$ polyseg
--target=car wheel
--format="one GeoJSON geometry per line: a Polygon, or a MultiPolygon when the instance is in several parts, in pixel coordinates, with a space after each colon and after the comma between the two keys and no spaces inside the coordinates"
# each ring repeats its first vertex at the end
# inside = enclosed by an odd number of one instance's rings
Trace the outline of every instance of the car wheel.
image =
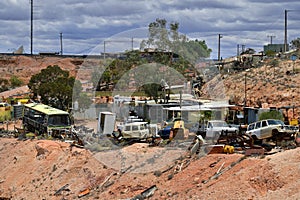
{"type": "Polygon", "coordinates": [[[256,135],[253,135],[251,136],[253,140],[253,144],[261,145],[262,144],[262,140],[258,139],[256,135]]]}

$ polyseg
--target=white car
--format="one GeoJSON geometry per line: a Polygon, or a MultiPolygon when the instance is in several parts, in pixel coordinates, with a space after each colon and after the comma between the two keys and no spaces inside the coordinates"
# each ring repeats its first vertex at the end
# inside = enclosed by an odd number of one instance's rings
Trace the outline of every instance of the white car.
{"type": "Polygon", "coordinates": [[[206,131],[206,138],[217,138],[221,135],[223,134],[232,133],[236,134],[240,131],[239,130],[238,128],[229,126],[226,121],[222,120],[211,120],[207,122],[206,131]]]}
{"type": "Polygon", "coordinates": [[[258,140],[256,139],[260,140],[268,138],[270,138],[277,135],[286,133],[287,132],[284,128],[285,126],[279,121],[281,120],[270,119],[266,119],[268,120],[263,120],[252,123],[248,125],[247,129],[246,134],[249,134],[253,139],[258,140]]]}

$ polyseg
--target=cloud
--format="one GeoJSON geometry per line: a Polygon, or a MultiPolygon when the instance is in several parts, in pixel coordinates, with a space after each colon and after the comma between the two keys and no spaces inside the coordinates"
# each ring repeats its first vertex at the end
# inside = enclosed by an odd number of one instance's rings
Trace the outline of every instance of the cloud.
{"type": "MultiPolygon", "coordinates": [[[[136,34],[135,30],[142,29],[147,30],[148,24],[158,18],[163,18],[170,22],[179,22],[180,32],[189,36],[207,41],[209,48],[213,49],[212,57],[216,58],[217,46],[217,38],[218,34],[224,35],[221,41],[222,52],[225,57],[236,54],[236,44],[244,44],[249,47],[255,47],[261,50],[263,45],[268,42],[267,34],[275,34],[274,42],[283,43],[284,17],[284,10],[288,10],[288,40],[297,38],[299,31],[298,23],[299,19],[300,2],[293,0],[289,0],[282,2],[278,0],[268,0],[264,1],[254,0],[188,0],[184,1],[176,0],[168,0],[161,2],[144,0],[140,1],[126,0],[122,1],[112,0],[99,1],[95,0],[60,0],[44,1],[34,0],[34,52],[59,49],[59,33],[63,33],[65,52],[70,54],[84,51],[100,44],[107,38],[114,38],[118,35],[126,33],[128,38],[148,37],[146,32],[136,34]]],[[[5,52],[9,49],[16,48],[23,43],[26,53],[30,48],[30,0],[5,0],[0,2],[0,20],[1,42],[0,51],[5,52]]],[[[139,48],[138,42],[133,43],[139,48]]]]}

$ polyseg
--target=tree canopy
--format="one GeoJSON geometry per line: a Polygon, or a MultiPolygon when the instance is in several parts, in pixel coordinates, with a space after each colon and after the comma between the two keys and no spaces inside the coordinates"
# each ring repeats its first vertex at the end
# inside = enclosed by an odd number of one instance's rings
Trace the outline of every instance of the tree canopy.
{"type": "Polygon", "coordinates": [[[61,109],[65,110],[69,110],[72,106],[72,99],[73,89],[75,78],[69,76],[69,72],[62,70],[59,66],[55,65],[53,66],[49,66],[45,69],[42,69],[40,73],[32,76],[29,82],[28,86],[34,95],[34,99],[40,98],[41,102],[48,105],[61,109]]]}
{"type": "Polygon", "coordinates": [[[178,33],[179,27],[179,22],[173,22],[169,24],[169,29],[167,26],[167,21],[164,19],[156,19],[156,21],[149,24],[148,29],[149,33],[149,37],[147,40],[143,40],[140,45],[140,49],[143,50],[149,48],[153,48],[159,51],[169,51],[177,54],[184,59],[190,62],[194,63],[200,58],[209,57],[212,50],[208,48],[204,40],[200,41],[196,39],[194,40],[189,40],[186,35],[178,33]]]}
{"type": "Polygon", "coordinates": [[[276,110],[269,110],[271,111],[261,113],[259,116],[259,120],[270,119],[276,119],[283,120],[283,116],[282,113],[276,110]]]}
{"type": "Polygon", "coordinates": [[[140,50],[127,51],[122,59],[115,59],[110,62],[107,67],[100,66],[99,69],[94,70],[92,77],[92,81],[97,91],[109,89],[108,84],[114,84],[114,89],[121,90],[126,89],[129,85],[129,83],[143,83],[146,85],[139,85],[137,90],[142,90],[150,97],[156,99],[162,93],[157,90],[161,90],[160,82],[163,77],[167,83],[178,84],[183,84],[182,79],[177,77],[182,77],[190,81],[191,78],[189,72],[198,74],[194,66],[199,60],[199,59],[209,57],[212,50],[208,48],[204,40],[189,40],[186,35],[178,33],[179,27],[179,23],[177,22],[167,23],[166,19],[156,19],[156,21],[150,23],[148,27],[148,38],[144,40],[140,43],[140,50]],[[162,68],[170,68],[175,69],[171,72],[162,72],[157,69],[154,73],[148,68],[143,68],[142,75],[138,74],[136,69],[151,63],[157,63],[162,68]],[[159,72],[160,76],[157,76],[156,72],[159,72]],[[152,81],[149,75],[153,76],[152,81]],[[144,82],[146,78],[148,82],[144,82]],[[178,83],[179,79],[182,82],[178,83]]]}
{"type": "Polygon", "coordinates": [[[291,41],[292,48],[293,47],[299,49],[300,47],[300,39],[298,36],[298,38],[291,41]]]}
{"type": "Polygon", "coordinates": [[[13,77],[12,75],[10,79],[11,87],[14,88],[21,86],[23,83],[24,82],[17,77],[18,76],[13,75],[13,77]]]}

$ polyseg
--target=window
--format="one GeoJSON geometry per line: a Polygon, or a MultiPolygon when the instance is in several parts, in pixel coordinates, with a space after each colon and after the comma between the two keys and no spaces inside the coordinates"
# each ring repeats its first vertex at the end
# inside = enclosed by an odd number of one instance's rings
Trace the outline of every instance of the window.
{"type": "Polygon", "coordinates": [[[251,124],[248,126],[248,130],[253,130],[254,128],[254,124],[251,124]]]}
{"type": "Polygon", "coordinates": [[[132,126],[132,130],[134,131],[139,130],[138,126],[132,126]]]}
{"type": "Polygon", "coordinates": [[[131,127],[129,126],[125,126],[125,131],[130,131],[131,129],[131,127]]]}
{"type": "Polygon", "coordinates": [[[257,122],[255,125],[255,129],[257,129],[261,127],[261,122],[257,122]]]}
{"type": "Polygon", "coordinates": [[[278,125],[278,123],[274,120],[267,120],[269,125],[278,125]]]}
{"type": "Polygon", "coordinates": [[[261,126],[264,127],[268,126],[267,121],[262,121],[261,126]]]}
{"type": "Polygon", "coordinates": [[[60,126],[69,126],[71,125],[70,120],[68,115],[51,115],[50,117],[49,115],[48,123],[49,125],[60,126]]]}
{"type": "Polygon", "coordinates": [[[208,126],[208,128],[212,128],[212,125],[209,121],[208,126]]]}

